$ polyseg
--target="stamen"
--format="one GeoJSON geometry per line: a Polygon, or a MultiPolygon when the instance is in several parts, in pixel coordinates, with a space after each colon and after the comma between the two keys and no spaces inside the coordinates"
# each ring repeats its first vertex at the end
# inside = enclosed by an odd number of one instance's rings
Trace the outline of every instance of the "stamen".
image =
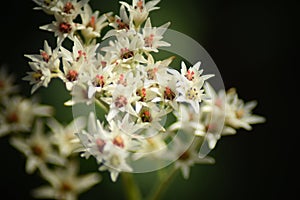
{"type": "Polygon", "coordinates": [[[64,22],[63,22],[59,24],[59,31],[63,33],[70,33],[72,31],[72,27],[71,24],[64,22]]]}
{"type": "Polygon", "coordinates": [[[72,3],[71,2],[67,2],[64,7],[63,10],[63,12],[67,14],[71,14],[71,11],[75,9],[72,3]]]}
{"type": "Polygon", "coordinates": [[[175,93],[168,87],[166,87],[164,93],[164,98],[169,100],[173,100],[175,97],[175,93]]]}
{"type": "Polygon", "coordinates": [[[77,80],[78,76],[78,72],[75,70],[69,70],[69,71],[66,77],[68,80],[72,82],[77,80]]]}
{"type": "Polygon", "coordinates": [[[113,144],[121,148],[124,148],[125,144],[124,146],[124,142],[121,136],[116,136],[113,140],[113,144]]]}
{"type": "Polygon", "coordinates": [[[120,96],[116,98],[115,102],[115,106],[118,108],[120,108],[126,106],[128,102],[126,97],[122,95],[120,95],[120,96]]]}

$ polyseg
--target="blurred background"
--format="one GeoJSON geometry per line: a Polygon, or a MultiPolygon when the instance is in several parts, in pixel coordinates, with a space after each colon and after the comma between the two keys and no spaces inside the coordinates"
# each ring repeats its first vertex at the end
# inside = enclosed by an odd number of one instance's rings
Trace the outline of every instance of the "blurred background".
{"type": "MultiPolygon", "coordinates": [[[[298,133],[295,114],[298,106],[295,74],[299,63],[296,63],[296,42],[300,39],[292,36],[296,34],[295,27],[299,26],[298,6],[295,2],[289,1],[278,2],[263,0],[226,1],[216,0],[191,0],[187,1],[171,0],[163,0],[159,5],[162,9],[151,12],[152,24],[157,26],[169,21],[172,23],[170,28],[182,32],[198,41],[209,53],[221,72],[226,88],[235,87],[241,98],[247,101],[257,99],[259,104],[254,113],[265,116],[267,120],[266,124],[255,125],[253,130],[249,132],[240,130],[237,135],[222,138],[210,155],[216,159],[216,165],[196,166],[192,168],[190,179],[186,181],[181,176],[177,176],[165,195],[165,199],[204,199],[208,200],[227,199],[286,199],[296,192],[292,179],[295,175],[297,157],[293,156],[298,133]]],[[[30,87],[20,79],[29,71],[28,60],[22,55],[37,53],[43,46],[43,41],[50,38],[50,44],[54,47],[55,41],[52,34],[38,29],[39,26],[49,23],[52,19],[43,12],[33,10],[35,4],[29,0],[2,2],[0,16],[1,27],[0,48],[0,64],[6,64],[10,72],[16,75],[18,84],[22,84],[22,94],[29,96],[30,87]]],[[[25,158],[8,144],[8,138],[0,138],[0,181],[1,199],[31,199],[30,191],[45,182],[35,175],[27,175],[24,168],[25,158]]],[[[56,116],[59,120],[67,122],[72,118],[71,110],[61,104],[69,98],[64,90],[60,81],[54,81],[49,85],[49,90],[41,89],[37,92],[43,103],[52,103],[57,109],[56,116]]],[[[81,199],[89,200],[98,199],[122,199],[122,188],[119,180],[116,184],[110,182],[108,173],[104,173],[102,182],[86,193],[81,195],[81,199]]],[[[92,7],[102,13],[110,11],[119,13],[119,4],[117,0],[90,0],[92,7]]],[[[152,173],[136,175],[144,192],[153,186],[151,179],[152,173]]],[[[91,170],[98,168],[94,162],[88,160],[91,170]]]]}

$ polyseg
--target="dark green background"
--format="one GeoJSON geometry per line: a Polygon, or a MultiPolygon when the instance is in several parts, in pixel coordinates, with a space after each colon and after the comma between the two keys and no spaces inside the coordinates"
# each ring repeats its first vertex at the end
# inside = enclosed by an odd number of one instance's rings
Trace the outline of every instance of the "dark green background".
{"type": "MultiPolygon", "coordinates": [[[[295,185],[292,181],[298,156],[293,156],[295,143],[298,133],[296,120],[292,115],[299,102],[295,96],[297,92],[296,87],[296,56],[299,52],[296,48],[296,28],[299,24],[297,4],[291,1],[283,1],[279,2],[251,0],[239,1],[203,0],[198,1],[194,0],[186,1],[164,0],[159,4],[161,9],[151,14],[154,26],[171,20],[171,28],[184,33],[197,40],[209,53],[217,65],[223,77],[226,88],[236,87],[241,97],[246,100],[258,99],[259,105],[254,111],[267,117],[267,123],[255,126],[252,132],[240,131],[236,136],[225,137],[218,143],[216,149],[211,154],[216,160],[216,164],[211,166],[197,166],[192,168],[190,180],[186,181],[180,176],[177,177],[167,192],[165,199],[203,199],[207,200],[230,199],[288,199],[292,194],[296,194],[295,185]]],[[[38,26],[50,23],[50,18],[42,12],[32,10],[34,4],[28,0],[21,1],[9,1],[1,2],[0,23],[1,28],[0,49],[0,63],[9,65],[9,71],[15,73],[19,80],[29,69],[23,54],[37,53],[43,44],[43,40],[53,36],[49,33],[39,30],[38,26]]],[[[8,145],[7,138],[0,138],[0,190],[1,199],[30,199],[29,191],[44,182],[35,175],[27,175],[24,171],[24,165],[25,159],[18,152],[8,145]]],[[[62,102],[68,99],[61,87],[60,82],[53,82],[48,90],[43,89],[39,90],[43,103],[54,103],[59,110],[56,115],[59,119],[67,121],[71,119],[71,111],[62,106],[62,102]],[[58,91],[63,94],[57,96],[58,91]]],[[[87,193],[83,194],[82,199],[90,200],[97,199],[122,199],[122,189],[119,183],[113,185],[108,177],[108,173],[104,173],[102,182],[87,193]]],[[[91,0],[94,9],[98,9],[102,12],[112,11],[118,12],[118,0],[91,0]]],[[[152,174],[137,175],[144,191],[149,190],[153,183],[151,178],[152,174]]],[[[29,90],[28,84],[18,80],[23,86],[22,94],[29,95],[29,90]]],[[[96,169],[94,162],[90,161],[91,166],[96,169]]],[[[49,43],[54,44],[53,40],[49,43]]]]}

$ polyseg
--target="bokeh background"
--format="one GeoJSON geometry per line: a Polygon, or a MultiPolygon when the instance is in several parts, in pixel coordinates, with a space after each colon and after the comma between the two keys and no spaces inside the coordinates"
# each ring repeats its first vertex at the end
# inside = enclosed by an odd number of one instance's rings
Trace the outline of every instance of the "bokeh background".
{"type": "MultiPolygon", "coordinates": [[[[171,28],[186,34],[195,39],[205,48],[214,60],[222,75],[226,88],[235,87],[239,93],[240,97],[246,100],[258,99],[259,104],[254,113],[264,115],[267,119],[267,123],[260,125],[255,125],[253,130],[249,132],[241,130],[237,135],[222,138],[210,155],[216,159],[216,165],[195,166],[191,171],[191,176],[189,180],[184,180],[181,175],[177,176],[165,195],[165,199],[204,199],[208,200],[225,199],[287,199],[296,193],[296,183],[292,182],[298,156],[294,156],[297,135],[299,134],[296,121],[298,117],[296,109],[298,106],[296,73],[298,67],[296,43],[299,38],[293,37],[296,33],[296,28],[299,24],[299,17],[297,13],[297,3],[290,1],[245,0],[241,1],[229,0],[225,1],[217,0],[163,0],[160,4],[161,10],[152,12],[151,16],[154,25],[160,25],[168,21],[172,23],[171,28]]],[[[30,88],[27,83],[20,80],[30,68],[23,54],[29,54],[36,53],[42,48],[43,40],[52,38],[52,34],[38,29],[39,26],[49,23],[51,19],[41,11],[33,11],[34,3],[29,0],[21,1],[7,1],[1,2],[0,22],[1,31],[0,44],[0,64],[6,64],[10,72],[15,73],[18,81],[22,86],[22,95],[29,95],[30,88]]],[[[8,138],[0,138],[0,199],[31,199],[30,191],[44,183],[37,175],[26,175],[24,168],[25,158],[8,144],[8,138]]],[[[57,107],[56,118],[66,122],[72,118],[71,110],[61,105],[68,97],[59,81],[53,81],[48,90],[42,89],[37,92],[43,103],[51,103],[57,107]]],[[[122,199],[122,190],[120,182],[111,184],[108,173],[104,173],[102,182],[86,193],[82,195],[81,199],[89,200],[98,199],[122,199]]],[[[118,14],[119,4],[117,0],[90,0],[91,5],[102,12],[113,11],[118,14]]],[[[145,192],[153,186],[152,173],[136,175],[145,192]]],[[[91,170],[96,169],[95,163],[88,160],[91,170]]],[[[50,44],[54,45],[54,39],[50,40],[50,44]]]]}

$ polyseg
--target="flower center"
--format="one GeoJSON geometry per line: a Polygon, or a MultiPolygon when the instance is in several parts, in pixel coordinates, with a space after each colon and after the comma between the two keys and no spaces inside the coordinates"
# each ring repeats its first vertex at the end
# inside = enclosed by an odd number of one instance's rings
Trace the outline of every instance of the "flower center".
{"type": "Polygon", "coordinates": [[[71,2],[67,2],[64,7],[63,10],[63,12],[67,14],[71,14],[72,10],[74,10],[75,9],[72,3],[71,2]]]}
{"type": "Polygon", "coordinates": [[[52,56],[48,54],[44,51],[40,51],[42,52],[40,53],[43,59],[46,63],[48,63],[51,57],[52,56]]]}
{"type": "Polygon", "coordinates": [[[113,144],[121,148],[124,148],[125,144],[124,146],[124,141],[121,136],[116,136],[113,140],[113,144]]]}
{"type": "Polygon", "coordinates": [[[149,36],[144,38],[145,43],[145,47],[152,47],[154,38],[154,34],[150,34],[149,36]]]}
{"type": "Polygon", "coordinates": [[[63,22],[59,24],[59,31],[63,33],[70,33],[72,29],[72,28],[71,24],[64,22],[63,22]]]}
{"type": "Polygon", "coordinates": [[[147,72],[147,76],[149,80],[154,80],[157,72],[158,72],[158,68],[156,67],[152,69],[149,69],[147,72]]]}
{"type": "Polygon", "coordinates": [[[104,140],[100,139],[96,139],[96,144],[99,152],[103,153],[103,150],[106,144],[106,142],[104,140]]]}
{"type": "Polygon", "coordinates": [[[69,71],[66,77],[70,82],[76,81],[78,77],[78,72],[75,70],[69,70],[69,71]]]}
{"type": "Polygon", "coordinates": [[[243,109],[240,109],[235,112],[237,118],[240,119],[244,116],[245,112],[243,109]]]}
{"type": "Polygon", "coordinates": [[[143,88],[137,91],[137,95],[138,95],[142,98],[140,100],[144,102],[145,100],[146,102],[146,88],[143,88]]]}
{"type": "Polygon", "coordinates": [[[97,87],[103,87],[105,83],[104,80],[104,76],[102,75],[96,75],[95,82],[94,80],[94,85],[97,87]]]}
{"type": "Polygon", "coordinates": [[[13,112],[6,117],[6,121],[9,123],[17,123],[19,120],[19,118],[16,112],[13,112]]]}
{"type": "Polygon", "coordinates": [[[121,59],[128,59],[134,56],[134,52],[129,50],[128,48],[122,48],[121,51],[121,59]]]}
{"type": "Polygon", "coordinates": [[[112,155],[110,159],[110,163],[114,166],[116,167],[120,165],[121,163],[121,161],[118,155],[112,155]]]}
{"type": "Polygon", "coordinates": [[[198,92],[196,88],[194,87],[190,87],[187,91],[187,93],[186,94],[188,99],[192,100],[196,100],[198,96],[199,93],[198,92]]]}
{"type": "Polygon", "coordinates": [[[78,53],[78,55],[76,59],[76,61],[77,63],[80,59],[81,58],[83,57],[86,62],[87,58],[86,52],[85,52],[81,50],[79,50],[78,53]]]}
{"type": "Polygon", "coordinates": [[[164,98],[169,100],[173,100],[175,97],[175,93],[168,87],[166,87],[164,93],[164,98]]]}
{"type": "Polygon", "coordinates": [[[125,23],[124,23],[122,19],[118,19],[117,18],[116,23],[119,25],[117,26],[119,30],[120,30],[124,29],[129,30],[129,25],[125,23]]]}
{"type": "Polygon", "coordinates": [[[127,83],[125,79],[124,74],[121,74],[119,77],[119,78],[117,82],[117,84],[121,84],[122,85],[127,86],[127,83]]]}
{"type": "Polygon", "coordinates": [[[44,152],[42,147],[39,145],[36,144],[32,146],[31,149],[33,154],[38,157],[42,157],[43,156],[43,152],[44,152]]]}
{"type": "Polygon", "coordinates": [[[118,97],[117,97],[115,101],[115,106],[118,108],[125,107],[123,106],[127,105],[128,102],[126,97],[122,95],[118,97]]]}
{"type": "Polygon", "coordinates": [[[39,69],[38,71],[33,73],[32,76],[32,78],[36,81],[40,81],[42,77],[42,73],[39,69]]]}
{"type": "Polygon", "coordinates": [[[144,110],[140,113],[142,114],[140,115],[143,122],[151,122],[152,121],[152,117],[150,111],[148,110],[144,110]]]}
{"type": "Polygon", "coordinates": [[[61,184],[61,188],[60,188],[62,192],[68,192],[73,190],[72,186],[70,186],[72,185],[66,182],[64,182],[61,184]]]}
{"type": "Polygon", "coordinates": [[[184,76],[189,80],[191,81],[195,78],[194,77],[195,72],[190,70],[188,70],[186,75],[184,76]]]}
{"type": "Polygon", "coordinates": [[[91,27],[95,32],[96,29],[96,21],[95,16],[92,16],[87,26],[87,27],[91,27]]]}
{"type": "Polygon", "coordinates": [[[141,12],[142,12],[144,8],[143,3],[143,1],[141,0],[139,0],[135,6],[134,5],[134,9],[139,9],[140,11],[141,12]]]}

